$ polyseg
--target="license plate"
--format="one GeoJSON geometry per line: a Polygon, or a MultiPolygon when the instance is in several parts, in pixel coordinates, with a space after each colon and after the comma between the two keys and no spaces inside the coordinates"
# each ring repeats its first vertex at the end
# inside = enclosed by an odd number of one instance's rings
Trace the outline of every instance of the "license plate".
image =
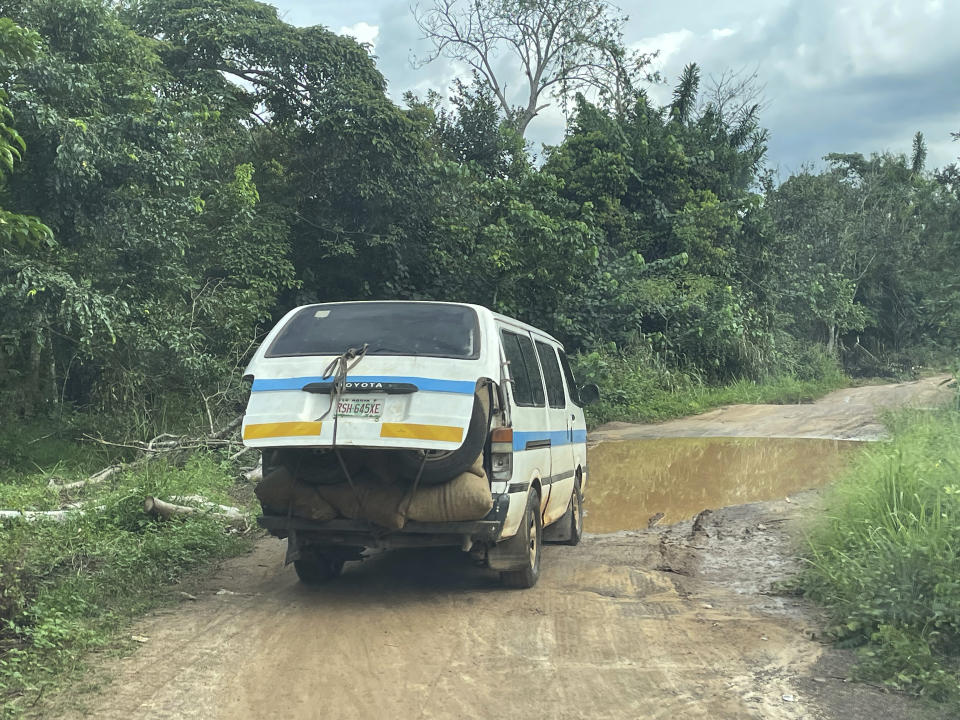
{"type": "Polygon", "coordinates": [[[382,416],[384,399],[377,399],[350,397],[341,397],[338,401],[338,415],[342,417],[353,417],[378,419],[382,416]]]}

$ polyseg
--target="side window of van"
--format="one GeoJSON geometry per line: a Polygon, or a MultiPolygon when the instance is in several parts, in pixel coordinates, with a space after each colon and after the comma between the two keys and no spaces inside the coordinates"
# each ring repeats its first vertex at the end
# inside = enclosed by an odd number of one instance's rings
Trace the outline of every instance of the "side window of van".
{"type": "Polygon", "coordinates": [[[565,353],[561,350],[558,350],[561,364],[567,385],[569,396],[575,405],[582,407],[579,400],[579,391],[565,353]]]}
{"type": "Polygon", "coordinates": [[[545,405],[544,390],[532,343],[530,338],[503,330],[502,335],[505,356],[509,363],[513,392],[513,398],[517,405],[542,407],[545,405]]]}
{"type": "Polygon", "coordinates": [[[556,354],[552,346],[540,341],[536,341],[536,346],[546,385],[547,395],[551,408],[564,408],[566,404],[563,386],[563,381],[556,354]]]}

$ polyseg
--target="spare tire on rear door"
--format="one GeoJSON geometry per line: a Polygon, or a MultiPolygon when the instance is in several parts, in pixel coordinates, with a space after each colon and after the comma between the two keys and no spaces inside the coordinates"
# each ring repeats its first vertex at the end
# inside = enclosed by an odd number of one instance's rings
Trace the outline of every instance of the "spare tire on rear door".
{"type": "Polygon", "coordinates": [[[419,483],[423,485],[432,485],[441,484],[454,478],[470,468],[483,451],[486,442],[489,426],[490,386],[482,386],[475,394],[471,418],[464,441],[459,448],[451,451],[419,450],[404,450],[398,452],[398,464],[401,476],[412,481],[417,477],[422,464],[423,468],[419,483]]]}

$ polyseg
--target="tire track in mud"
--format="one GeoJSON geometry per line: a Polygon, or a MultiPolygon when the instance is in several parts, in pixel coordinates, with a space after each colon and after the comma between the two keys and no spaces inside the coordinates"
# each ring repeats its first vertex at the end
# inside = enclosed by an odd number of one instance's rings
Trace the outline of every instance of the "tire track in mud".
{"type": "MultiPolygon", "coordinates": [[[[744,707],[742,696],[758,687],[752,667],[773,657],[766,651],[783,632],[781,619],[759,618],[734,606],[727,610],[705,610],[697,604],[698,592],[685,599],[668,573],[638,570],[627,556],[614,566],[596,562],[590,549],[605,544],[605,538],[591,538],[579,549],[548,547],[541,584],[529,592],[500,591],[492,574],[465,567],[458,553],[431,552],[432,578],[423,579],[422,560],[412,553],[384,557],[345,574],[342,585],[318,592],[301,590],[288,569],[264,580],[250,597],[210,594],[171,613],[156,616],[137,627],[151,642],[113,668],[119,676],[103,695],[65,713],[66,718],[89,713],[102,718],[317,717],[356,718],[445,718],[490,717],[506,708],[526,708],[555,718],[802,717],[802,710],[773,714],[767,709],[744,707]],[[723,643],[711,641],[711,622],[723,627],[723,643]],[[763,632],[772,642],[761,648],[763,632]]],[[[280,557],[283,543],[266,539],[257,554],[280,557]]],[[[651,557],[656,555],[656,535],[632,544],[651,557]]],[[[764,695],[780,690],[777,678],[759,683],[764,695]]],[[[219,579],[230,588],[230,566],[219,579]]],[[[791,662],[780,653],[777,665],[791,662]]]]}
{"type": "MultiPolygon", "coordinates": [[[[546,546],[540,583],[530,591],[501,590],[494,573],[473,567],[458,551],[394,552],[349,566],[340,580],[315,592],[299,586],[291,568],[281,569],[284,542],[263,538],[252,555],[225,563],[193,601],[139,621],[131,632],[151,638],[126,658],[95,662],[94,677],[107,678],[98,692],[64,692],[36,710],[38,716],[68,718],[235,718],[433,720],[532,715],[564,719],[612,720],[642,718],[796,720],[803,718],[886,719],[911,717],[913,706],[898,698],[838,680],[812,687],[819,665],[837,652],[809,637],[818,620],[799,600],[762,594],[770,583],[792,571],[797,520],[817,507],[815,493],[781,501],[716,509],[695,533],[691,520],[660,528],[586,537],[579,547],[546,546]],[[215,594],[222,588],[239,594],[215,594]]],[[[813,405],[788,408],[818,418],[842,415],[836,427],[870,427],[878,408],[892,397],[931,399],[930,381],[892,391],[858,388],[856,400],[829,399],[829,410],[813,405]]],[[[693,433],[704,429],[703,419],[690,418],[693,433]]],[[[760,417],[762,411],[727,409],[760,417]]],[[[745,421],[745,435],[757,429],[745,421]]]]}

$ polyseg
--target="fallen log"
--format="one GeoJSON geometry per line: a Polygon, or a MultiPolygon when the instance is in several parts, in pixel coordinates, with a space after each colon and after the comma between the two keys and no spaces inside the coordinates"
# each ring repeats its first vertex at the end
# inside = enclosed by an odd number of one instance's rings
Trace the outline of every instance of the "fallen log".
{"type": "Polygon", "coordinates": [[[203,507],[198,507],[174,504],[151,496],[144,500],[144,510],[147,514],[167,520],[177,516],[207,515],[224,521],[232,527],[242,530],[247,530],[249,526],[246,517],[238,508],[208,503],[203,507]]]}
{"type": "Polygon", "coordinates": [[[250,447],[243,447],[238,451],[234,453],[229,457],[229,461],[233,462],[240,458],[243,455],[249,452],[256,451],[258,448],[250,447]]]}
{"type": "MultiPolygon", "coordinates": [[[[45,520],[55,522],[62,522],[72,517],[83,516],[87,511],[75,507],[69,509],[46,511],[30,511],[8,510],[0,510],[0,520],[22,520],[26,522],[32,522],[45,520]]],[[[94,511],[103,511],[105,506],[99,506],[91,509],[94,511]]]]}
{"type": "MultiPolygon", "coordinates": [[[[119,473],[125,468],[121,465],[112,465],[83,480],[68,483],[60,485],[55,483],[52,478],[48,486],[60,490],[69,490],[78,489],[89,485],[101,483],[119,473]]],[[[137,465],[142,461],[136,461],[126,466],[128,469],[137,465]]]]}
{"type": "Polygon", "coordinates": [[[185,495],[181,496],[175,496],[176,504],[188,503],[192,506],[207,509],[213,509],[225,514],[231,514],[242,513],[239,509],[233,506],[228,506],[212,502],[204,496],[196,495],[185,495]]]}

